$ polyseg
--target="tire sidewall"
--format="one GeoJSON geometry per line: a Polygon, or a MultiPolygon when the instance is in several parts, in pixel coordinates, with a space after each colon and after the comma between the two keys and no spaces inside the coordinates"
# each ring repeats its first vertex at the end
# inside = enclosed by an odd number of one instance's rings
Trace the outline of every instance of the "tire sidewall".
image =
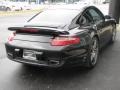
{"type": "Polygon", "coordinates": [[[114,43],[116,39],[116,34],[117,30],[116,32],[116,26],[114,24],[113,27],[111,39],[111,43],[114,43]],[[113,33],[115,33],[115,37],[114,35],[115,38],[113,40],[113,33]]]}
{"type": "Polygon", "coordinates": [[[88,55],[87,60],[87,68],[94,68],[96,65],[98,60],[99,54],[99,46],[98,39],[95,37],[93,37],[91,42],[92,42],[89,47],[88,53],[87,57],[88,55]],[[93,65],[91,61],[91,50],[92,44],[95,39],[97,42],[97,44],[98,50],[96,63],[93,65]]]}
{"type": "Polygon", "coordinates": [[[12,10],[8,7],[7,6],[6,11],[10,11],[12,10]]]}

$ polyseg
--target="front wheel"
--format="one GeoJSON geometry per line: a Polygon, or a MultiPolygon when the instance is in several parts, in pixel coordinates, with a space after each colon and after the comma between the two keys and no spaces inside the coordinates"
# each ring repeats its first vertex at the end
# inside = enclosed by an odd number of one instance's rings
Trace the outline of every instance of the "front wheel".
{"type": "Polygon", "coordinates": [[[12,10],[8,7],[7,6],[6,11],[10,11],[12,10]]]}
{"type": "Polygon", "coordinates": [[[115,25],[113,26],[112,35],[110,41],[110,43],[114,43],[116,39],[116,26],[115,25]]]}
{"type": "Polygon", "coordinates": [[[87,63],[87,68],[91,68],[95,67],[96,63],[97,64],[99,53],[99,49],[98,40],[95,36],[92,40],[91,46],[90,46],[88,54],[87,63]]]}

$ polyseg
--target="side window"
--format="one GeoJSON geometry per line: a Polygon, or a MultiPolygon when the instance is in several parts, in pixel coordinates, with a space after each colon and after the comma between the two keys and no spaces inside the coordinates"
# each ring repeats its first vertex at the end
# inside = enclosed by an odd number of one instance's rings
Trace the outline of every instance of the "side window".
{"type": "Polygon", "coordinates": [[[90,17],[86,11],[83,15],[80,15],[82,16],[78,19],[77,23],[81,26],[87,26],[91,25],[93,21],[90,17]]]}
{"type": "Polygon", "coordinates": [[[92,18],[95,23],[100,21],[103,20],[103,17],[100,12],[94,9],[89,9],[88,11],[92,18]]]}

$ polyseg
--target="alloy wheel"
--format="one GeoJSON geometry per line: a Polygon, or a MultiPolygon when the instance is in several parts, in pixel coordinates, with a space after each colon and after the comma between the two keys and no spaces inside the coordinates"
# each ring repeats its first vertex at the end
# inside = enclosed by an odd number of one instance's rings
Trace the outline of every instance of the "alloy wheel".
{"type": "Polygon", "coordinates": [[[92,66],[94,66],[97,62],[99,49],[98,48],[98,42],[96,38],[92,40],[94,41],[93,42],[91,47],[91,51],[90,55],[91,53],[90,57],[90,61],[92,66]]]}

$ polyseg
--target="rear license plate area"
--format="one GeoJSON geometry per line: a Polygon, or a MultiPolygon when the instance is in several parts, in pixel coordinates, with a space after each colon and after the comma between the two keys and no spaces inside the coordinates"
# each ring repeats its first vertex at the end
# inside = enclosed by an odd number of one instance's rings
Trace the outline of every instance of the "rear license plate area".
{"type": "Polygon", "coordinates": [[[23,50],[23,59],[32,60],[33,61],[37,61],[39,59],[37,58],[38,56],[41,57],[41,56],[43,53],[44,52],[39,52],[32,50],[23,50]]]}

